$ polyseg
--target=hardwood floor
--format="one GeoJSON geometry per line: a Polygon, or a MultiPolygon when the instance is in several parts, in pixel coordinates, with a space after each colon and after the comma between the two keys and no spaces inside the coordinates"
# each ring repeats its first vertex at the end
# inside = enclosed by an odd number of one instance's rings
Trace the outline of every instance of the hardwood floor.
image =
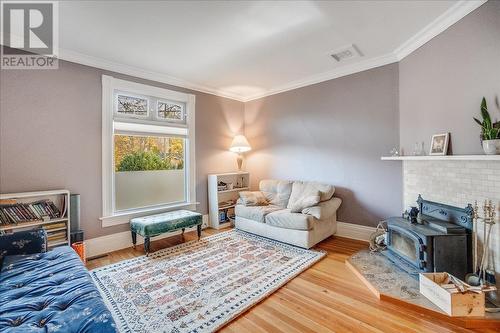
{"type": "MultiPolygon", "coordinates": [[[[469,330],[456,326],[446,321],[439,321],[434,318],[391,303],[378,300],[344,264],[345,259],[368,245],[364,242],[338,237],[332,237],[319,244],[316,248],[327,251],[328,256],[292,280],[272,295],[243,314],[220,330],[223,332],[253,333],[258,332],[408,332],[498,332],[493,329],[469,330]]],[[[87,267],[91,269],[145,254],[141,245],[135,249],[129,248],[111,253],[104,257],[88,261],[87,267]]],[[[152,242],[151,247],[153,251],[197,238],[195,232],[189,232],[183,237],[179,235],[152,242]]],[[[205,229],[202,236],[206,236],[220,232],[212,229],[205,229]]]]}

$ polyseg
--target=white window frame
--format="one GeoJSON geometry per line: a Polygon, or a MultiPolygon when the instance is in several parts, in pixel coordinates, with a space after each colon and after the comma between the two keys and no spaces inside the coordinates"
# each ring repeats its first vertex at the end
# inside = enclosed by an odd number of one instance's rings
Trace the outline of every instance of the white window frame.
{"type": "MultiPolygon", "coordinates": [[[[169,90],[119,79],[103,74],[102,79],[102,215],[101,219],[103,227],[129,223],[130,218],[139,216],[181,208],[196,209],[196,178],[195,143],[195,95],[169,90]],[[185,156],[184,167],[187,173],[186,178],[186,194],[184,202],[133,209],[117,213],[114,208],[114,136],[115,131],[114,126],[115,122],[122,126],[132,125],[136,123],[138,128],[142,128],[146,133],[151,126],[157,127],[159,126],[178,127],[179,134],[187,132],[185,143],[185,156]],[[173,121],[169,122],[164,119],[158,119],[154,116],[156,121],[152,122],[151,118],[145,119],[136,116],[119,114],[115,113],[115,92],[130,93],[131,96],[154,96],[159,99],[184,103],[184,115],[186,120],[186,124],[173,121]],[[119,119],[123,119],[123,124],[119,119]]],[[[150,108],[149,114],[153,113],[150,108]]],[[[155,104],[155,112],[157,112],[155,104]]]]}

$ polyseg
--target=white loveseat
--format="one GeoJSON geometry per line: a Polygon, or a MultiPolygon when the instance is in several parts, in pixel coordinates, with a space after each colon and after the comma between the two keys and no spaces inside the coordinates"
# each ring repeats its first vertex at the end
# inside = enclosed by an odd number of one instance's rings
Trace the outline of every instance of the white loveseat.
{"type": "Polygon", "coordinates": [[[336,214],[342,200],[333,196],[335,188],[330,185],[312,182],[273,180],[262,180],[259,185],[259,189],[267,199],[267,205],[257,206],[244,206],[240,199],[235,208],[235,228],[265,237],[304,248],[310,248],[319,242],[329,237],[335,233],[337,228],[336,214]],[[297,213],[292,213],[291,208],[306,188],[310,190],[312,186],[319,192],[320,201],[317,205],[303,209],[297,213]]]}

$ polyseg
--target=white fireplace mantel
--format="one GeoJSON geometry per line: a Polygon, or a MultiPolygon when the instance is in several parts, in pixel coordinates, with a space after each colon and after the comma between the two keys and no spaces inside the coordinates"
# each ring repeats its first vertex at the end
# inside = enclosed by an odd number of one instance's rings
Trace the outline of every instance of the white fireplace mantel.
{"type": "Polygon", "coordinates": [[[450,161],[454,160],[469,161],[500,161],[500,155],[427,155],[425,156],[385,156],[381,157],[381,160],[398,161],[403,161],[407,160],[416,161],[450,161]]]}

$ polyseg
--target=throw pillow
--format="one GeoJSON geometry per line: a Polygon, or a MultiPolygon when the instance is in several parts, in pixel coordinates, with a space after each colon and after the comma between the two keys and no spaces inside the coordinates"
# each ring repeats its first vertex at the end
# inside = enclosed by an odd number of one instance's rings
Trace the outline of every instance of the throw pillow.
{"type": "Polygon", "coordinates": [[[245,206],[259,206],[268,205],[267,199],[266,198],[262,192],[258,191],[241,191],[240,193],[239,191],[240,198],[242,202],[245,206]]]}
{"type": "Polygon", "coordinates": [[[308,181],[295,181],[292,187],[292,191],[288,203],[287,208],[291,208],[300,197],[302,197],[304,192],[316,191],[320,191],[320,202],[329,200],[333,196],[335,189],[332,185],[324,184],[316,182],[308,181]]]}
{"type": "Polygon", "coordinates": [[[278,206],[284,208],[286,208],[292,189],[293,181],[273,180],[261,180],[259,184],[259,189],[265,196],[269,204],[278,206]]]}
{"type": "Polygon", "coordinates": [[[316,190],[314,191],[310,190],[312,191],[303,192],[301,196],[297,198],[297,200],[289,207],[291,212],[294,213],[298,213],[302,212],[303,209],[317,205],[320,202],[321,192],[316,190]]]}

